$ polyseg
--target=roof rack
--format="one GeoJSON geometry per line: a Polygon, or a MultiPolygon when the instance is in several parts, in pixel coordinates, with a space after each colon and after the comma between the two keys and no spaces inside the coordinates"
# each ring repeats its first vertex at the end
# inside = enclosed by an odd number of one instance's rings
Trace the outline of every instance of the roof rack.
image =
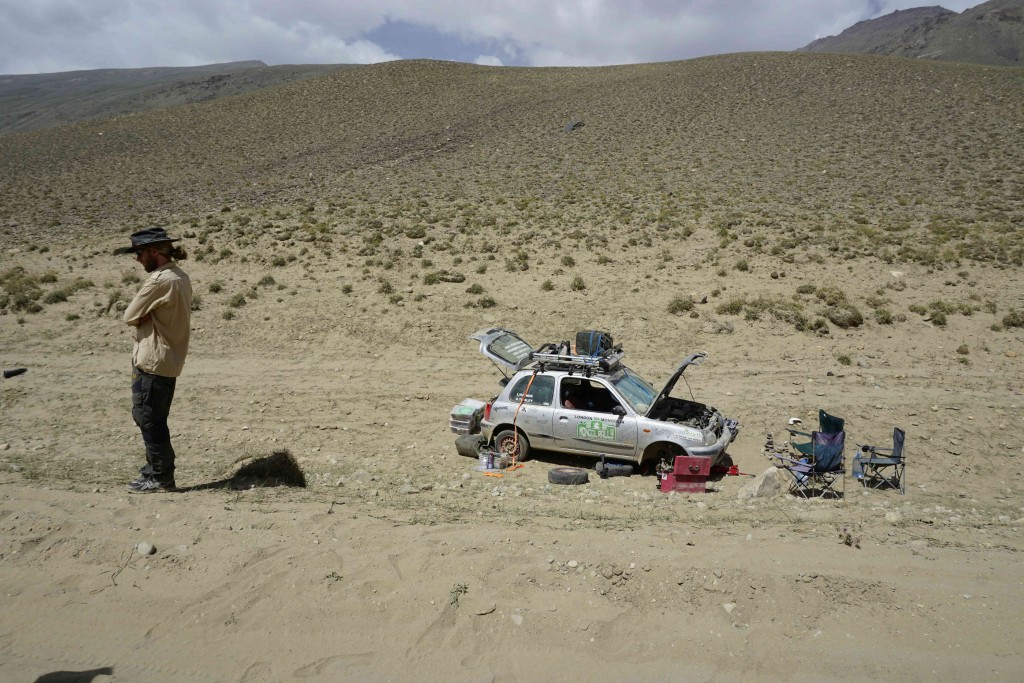
{"type": "Polygon", "coordinates": [[[545,368],[556,368],[574,370],[579,370],[588,376],[594,372],[611,372],[617,368],[625,353],[620,346],[613,347],[599,355],[593,356],[576,355],[569,353],[560,353],[565,347],[559,347],[552,344],[546,344],[530,354],[531,362],[536,363],[542,372],[545,368]]]}

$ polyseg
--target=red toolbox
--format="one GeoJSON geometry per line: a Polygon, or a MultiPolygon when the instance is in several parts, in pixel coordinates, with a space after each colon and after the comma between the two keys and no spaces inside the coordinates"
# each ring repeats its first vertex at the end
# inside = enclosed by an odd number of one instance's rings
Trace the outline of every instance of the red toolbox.
{"type": "Polygon", "coordinates": [[[682,492],[701,493],[705,492],[705,487],[711,468],[711,459],[706,457],[676,456],[671,470],[661,472],[660,492],[667,493],[674,491],[682,492]]]}

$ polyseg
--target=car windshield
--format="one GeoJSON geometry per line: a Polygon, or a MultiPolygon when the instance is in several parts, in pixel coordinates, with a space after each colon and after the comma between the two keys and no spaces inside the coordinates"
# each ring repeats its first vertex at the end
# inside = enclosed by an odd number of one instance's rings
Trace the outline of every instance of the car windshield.
{"type": "Polygon", "coordinates": [[[628,402],[635,412],[645,415],[658,394],[650,384],[630,369],[623,367],[621,371],[617,373],[610,378],[618,393],[628,402]]]}

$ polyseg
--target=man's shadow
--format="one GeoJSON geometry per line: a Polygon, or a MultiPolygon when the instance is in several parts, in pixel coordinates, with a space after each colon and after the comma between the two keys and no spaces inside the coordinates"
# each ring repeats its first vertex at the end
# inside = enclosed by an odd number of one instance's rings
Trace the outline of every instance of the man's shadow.
{"type": "Polygon", "coordinates": [[[92,683],[95,677],[103,675],[108,676],[113,676],[113,667],[103,667],[84,671],[57,671],[41,675],[36,679],[34,683],[92,683]]]}
{"type": "Polygon", "coordinates": [[[295,459],[288,450],[279,450],[270,455],[254,458],[245,458],[235,463],[235,470],[231,475],[216,481],[176,489],[180,492],[187,492],[226,488],[234,490],[241,490],[258,487],[284,486],[305,488],[307,484],[305,476],[295,459]]]}

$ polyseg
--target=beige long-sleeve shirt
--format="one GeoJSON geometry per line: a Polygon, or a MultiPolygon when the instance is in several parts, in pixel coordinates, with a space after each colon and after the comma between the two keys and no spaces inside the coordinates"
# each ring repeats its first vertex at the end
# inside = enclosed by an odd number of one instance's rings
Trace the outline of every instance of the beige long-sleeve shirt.
{"type": "Polygon", "coordinates": [[[126,309],[123,318],[124,322],[135,328],[135,342],[133,352],[133,365],[146,372],[167,377],[178,377],[182,372],[189,344],[192,289],[189,277],[173,261],[153,271],[126,309]]]}

